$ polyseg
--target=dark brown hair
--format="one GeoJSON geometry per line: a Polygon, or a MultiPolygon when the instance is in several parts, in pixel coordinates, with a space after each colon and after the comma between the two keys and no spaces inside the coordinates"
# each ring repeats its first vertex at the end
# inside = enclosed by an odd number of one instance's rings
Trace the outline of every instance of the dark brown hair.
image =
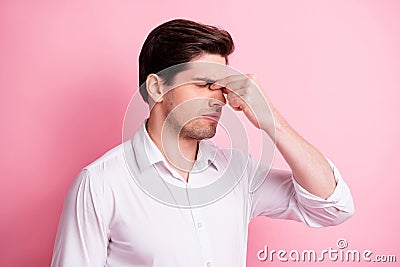
{"type": "MultiPolygon", "coordinates": [[[[139,80],[140,92],[144,100],[148,103],[148,95],[145,84],[148,75],[152,73],[157,73],[169,67],[179,64],[188,62],[194,58],[204,53],[217,54],[225,57],[228,64],[228,57],[234,50],[234,44],[231,35],[226,31],[211,25],[207,25],[184,19],[174,19],[158,26],[149,33],[142,47],[139,57],[139,80]]],[[[174,77],[162,77],[167,84],[171,82],[174,77]]]]}

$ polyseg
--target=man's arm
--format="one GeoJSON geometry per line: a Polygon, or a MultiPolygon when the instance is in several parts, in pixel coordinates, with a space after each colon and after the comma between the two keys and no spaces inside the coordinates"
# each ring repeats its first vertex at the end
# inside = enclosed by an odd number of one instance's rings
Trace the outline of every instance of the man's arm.
{"type": "Polygon", "coordinates": [[[253,125],[263,130],[274,140],[277,147],[289,165],[297,182],[309,192],[324,199],[328,198],[334,191],[336,184],[333,174],[332,169],[322,154],[292,129],[285,119],[281,115],[271,104],[263,93],[258,81],[255,76],[251,75],[232,75],[218,81],[211,85],[210,89],[215,90],[222,90],[226,95],[227,100],[232,108],[238,111],[242,111],[253,125]]]}
{"type": "Polygon", "coordinates": [[[269,103],[268,98],[263,94],[255,75],[232,75],[216,82],[210,86],[210,90],[222,90],[225,94],[230,106],[235,110],[242,111],[253,125],[267,133],[274,141],[277,147],[291,168],[292,172],[287,172],[279,170],[269,170],[268,166],[255,167],[255,163],[250,164],[250,177],[256,180],[263,179],[263,183],[254,190],[250,184],[251,204],[251,218],[261,215],[277,218],[290,219],[305,222],[308,226],[319,227],[339,224],[351,216],[354,211],[354,204],[348,187],[333,163],[329,161],[315,148],[294,131],[277,110],[269,103]]]}
{"type": "MultiPolygon", "coordinates": [[[[323,156],[320,152],[296,133],[274,107],[270,106],[274,118],[275,126],[275,142],[277,147],[291,168],[292,172],[287,172],[280,170],[273,169],[269,171],[269,167],[260,165],[256,168],[254,174],[255,180],[266,177],[260,187],[251,193],[251,218],[261,215],[273,218],[289,219],[303,222],[309,226],[314,227],[320,227],[336,225],[343,222],[352,216],[354,212],[354,203],[349,189],[335,165],[328,159],[323,156]]],[[[269,129],[262,129],[268,133],[269,129]]]]}
{"type": "Polygon", "coordinates": [[[337,184],[333,193],[326,199],[321,198],[312,194],[302,187],[294,178],[292,172],[275,169],[271,169],[255,160],[250,158],[248,169],[249,176],[255,183],[251,182],[250,187],[250,219],[259,216],[265,216],[280,219],[288,219],[302,222],[311,227],[321,227],[337,225],[343,222],[352,216],[354,212],[354,206],[352,197],[349,189],[342,177],[339,171],[331,161],[328,161],[333,172],[337,184]]]}
{"type": "MultiPolygon", "coordinates": [[[[274,107],[270,104],[275,123],[275,140],[276,146],[290,167],[294,177],[301,186],[309,192],[321,198],[326,199],[333,193],[336,186],[336,183],[332,169],[325,157],[314,147],[305,140],[294,130],[274,107]]],[[[269,129],[262,129],[268,133],[269,129]]]]}
{"type": "Polygon", "coordinates": [[[71,187],[64,201],[64,206],[59,225],[57,235],[55,242],[51,266],[57,267],[66,266],[72,266],[76,267],[85,266],[104,266],[106,260],[108,243],[107,230],[104,221],[102,209],[102,190],[99,182],[92,179],[88,170],[85,169],[81,171],[71,187]]]}

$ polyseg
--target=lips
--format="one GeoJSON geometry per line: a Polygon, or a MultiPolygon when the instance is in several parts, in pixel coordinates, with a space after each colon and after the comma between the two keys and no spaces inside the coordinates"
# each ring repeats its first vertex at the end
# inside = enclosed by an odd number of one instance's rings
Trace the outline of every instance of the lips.
{"type": "Polygon", "coordinates": [[[215,112],[211,113],[208,113],[200,115],[204,118],[209,119],[215,121],[217,121],[218,122],[220,118],[221,114],[220,112],[215,112]]]}

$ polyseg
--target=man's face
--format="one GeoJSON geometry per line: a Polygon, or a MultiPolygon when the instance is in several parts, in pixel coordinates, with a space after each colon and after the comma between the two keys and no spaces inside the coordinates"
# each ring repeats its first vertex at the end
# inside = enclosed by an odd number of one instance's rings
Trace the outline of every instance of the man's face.
{"type": "Polygon", "coordinates": [[[214,136],[216,132],[216,128],[222,111],[222,107],[227,103],[221,89],[211,90],[208,85],[217,80],[223,78],[223,69],[226,64],[225,58],[219,55],[209,54],[205,54],[195,58],[191,63],[193,67],[186,71],[177,74],[175,78],[175,87],[167,92],[163,98],[163,110],[167,119],[166,126],[170,127],[179,132],[180,137],[200,140],[210,138],[214,136]]]}

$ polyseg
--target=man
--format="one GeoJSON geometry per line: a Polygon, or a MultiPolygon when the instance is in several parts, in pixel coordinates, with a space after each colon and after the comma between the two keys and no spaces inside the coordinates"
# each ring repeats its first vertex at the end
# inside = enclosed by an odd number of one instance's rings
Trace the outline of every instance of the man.
{"type": "Polygon", "coordinates": [[[139,75],[141,95],[150,106],[150,114],[131,140],[116,147],[83,169],[77,177],[66,198],[53,253],[52,266],[175,266],[245,266],[246,260],[248,224],[252,218],[260,215],[301,221],[312,227],[321,227],[339,224],[351,216],[354,209],[351,194],[336,167],[315,148],[296,133],[263,94],[254,75],[229,74],[225,72],[229,55],[235,50],[232,38],[225,30],[191,21],[178,19],[167,22],[154,29],[143,44],[139,59],[139,75]],[[241,150],[218,148],[204,141],[214,136],[223,108],[227,103],[234,111],[243,112],[251,123],[272,138],[292,171],[270,170],[241,150]],[[253,180],[263,181],[256,188],[251,186],[253,180]],[[161,190],[151,191],[159,185],[161,190]],[[216,189],[215,184],[222,185],[216,189]]]}

